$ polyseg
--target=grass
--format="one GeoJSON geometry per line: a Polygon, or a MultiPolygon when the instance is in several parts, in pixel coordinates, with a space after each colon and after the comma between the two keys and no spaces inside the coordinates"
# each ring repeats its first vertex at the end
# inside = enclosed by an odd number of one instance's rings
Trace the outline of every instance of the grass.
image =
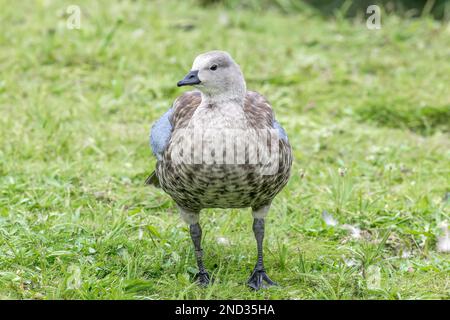
{"type": "Polygon", "coordinates": [[[450,26],[427,17],[407,20],[393,15],[382,16],[382,30],[367,30],[364,21],[334,17],[321,17],[308,10],[287,16],[276,11],[254,12],[250,10],[233,11],[219,6],[199,7],[196,2],[75,1],[82,9],[81,30],[67,30],[65,8],[74,1],[0,1],[0,223],[0,298],[41,299],[404,299],[450,299],[450,255],[435,251],[440,223],[449,219],[449,140],[450,26]],[[180,220],[173,202],[162,191],[142,186],[155,163],[148,146],[149,127],[183,90],[175,86],[199,53],[216,48],[229,51],[242,66],[249,88],[261,92],[273,103],[278,119],[288,132],[295,156],[292,179],[275,200],[266,224],[266,270],[281,286],[253,293],[244,284],[254,264],[256,252],[250,210],[206,210],[202,216],[205,263],[217,281],[204,290],[192,283],[196,263],[187,227],[180,220]],[[339,224],[327,225],[321,216],[325,209],[339,224]],[[350,236],[349,225],[361,229],[360,238],[350,236]]]}

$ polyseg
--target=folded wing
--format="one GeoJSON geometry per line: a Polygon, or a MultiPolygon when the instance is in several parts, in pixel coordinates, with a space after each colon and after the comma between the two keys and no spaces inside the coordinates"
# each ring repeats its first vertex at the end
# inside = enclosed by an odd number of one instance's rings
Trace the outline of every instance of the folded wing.
{"type": "Polygon", "coordinates": [[[150,145],[153,153],[159,161],[162,159],[162,156],[168,145],[173,129],[173,127],[170,119],[174,110],[171,107],[166,113],[155,122],[151,129],[150,136],[150,145]]]}

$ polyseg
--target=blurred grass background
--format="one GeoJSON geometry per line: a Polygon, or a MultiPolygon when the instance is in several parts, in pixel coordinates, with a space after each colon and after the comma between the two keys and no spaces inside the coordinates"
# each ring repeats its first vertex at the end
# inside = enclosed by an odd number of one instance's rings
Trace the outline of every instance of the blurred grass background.
{"type": "Polygon", "coordinates": [[[300,12],[310,11],[322,15],[332,16],[338,12],[347,17],[363,17],[368,6],[373,5],[379,5],[387,14],[395,14],[404,17],[418,17],[428,15],[432,15],[434,18],[446,20],[450,19],[450,5],[448,0],[379,0],[375,1],[371,0],[360,0],[356,1],[348,0],[254,0],[198,0],[201,5],[208,6],[220,5],[234,9],[242,9],[261,10],[274,9],[285,14],[294,14],[300,12]]]}
{"type": "Polygon", "coordinates": [[[166,298],[341,299],[410,299],[450,297],[450,265],[448,253],[437,251],[437,243],[449,229],[444,227],[449,218],[450,32],[448,21],[448,1],[411,1],[382,3],[381,30],[367,30],[363,1],[308,2],[296,1],[75,1],[0,1],[0,257],[0,297],[43,299],[162,299],[166,298]],[[266,233],[266,269],[281,287],[255,293],[244,287],[256,255],[249,210],[206,210],[202,217],[206,266],[218,280],[204,291],[192,283],[195,261],[187,228],[180,220],[173,202],[162,191],[142,186],[155,161],[148,147],[149,127],[184,90],[174,85],[190,68],[195,55],[213,49],[228,50],[243,69],[249,89],[261,92],[272,102],[278,119],[287,130],[295,155],[292,180],[274,202],[266,233]],[[80,5],[81,29],[67,29],[68,5],[80,5]],[[338,223],[333,226],[321,217],[325,209],[338,223]]]}

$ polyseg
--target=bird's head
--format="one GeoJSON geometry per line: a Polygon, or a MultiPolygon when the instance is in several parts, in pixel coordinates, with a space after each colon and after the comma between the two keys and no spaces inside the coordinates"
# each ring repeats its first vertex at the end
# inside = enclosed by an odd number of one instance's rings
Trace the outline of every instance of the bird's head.
{"type": "Polygon", "coordinates": [[[222,51],[211,51],[199,55],[195,59],[191,71],[182,80],[177,83],[178,87],[182,86],[191,85],[199,89],[206,98],[217,102],[235,99],[243,100],[246,93],[246,86],[244,78],[239,66],[232,58],[229,53],[222,51]]]}

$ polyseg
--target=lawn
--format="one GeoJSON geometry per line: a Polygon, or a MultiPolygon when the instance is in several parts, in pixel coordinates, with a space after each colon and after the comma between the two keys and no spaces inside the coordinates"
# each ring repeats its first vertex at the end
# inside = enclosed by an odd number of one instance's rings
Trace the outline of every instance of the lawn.
{"type": "Polygon", "coordinates": [[[288,15],[275,9],[261,10],[248,8],[239,11],[219,6],[200,6],[197,1],[13,1],[0,0],[0,263],[0,299],[11,299],[450,299],[450,254],[438,251],[437,241],[448,231],[450,192],[450,24],[427,16],[409,20],[392,14],[382,14],[382,30],[369,30],[362,19],[344,18],[341,10],[329,17],[306,7],[288,15]],[[250,210],[204,210],[201,219],[206,266],[216,279],[212,285],[202,290],[193,281],[196,265],[188,228],[180,219],[173,201],[160,190],[143,184],[156,163],[147,144],[150,126],[185,89],[175,86],[190,68],[195,55],[213,49],[227,50],[242,67],[249,89],[259,91],[272,102],[279,122],[286,128],[294,153],[293,173],[287,187],[276,197],[266,223],[265,254],[267,274],[280,285],[254,293],[244,285],[255,263],[256,253],[250,210]],[[81,29],[68,29],[66,8],[75,3],[81,8],[81,29]]]}

